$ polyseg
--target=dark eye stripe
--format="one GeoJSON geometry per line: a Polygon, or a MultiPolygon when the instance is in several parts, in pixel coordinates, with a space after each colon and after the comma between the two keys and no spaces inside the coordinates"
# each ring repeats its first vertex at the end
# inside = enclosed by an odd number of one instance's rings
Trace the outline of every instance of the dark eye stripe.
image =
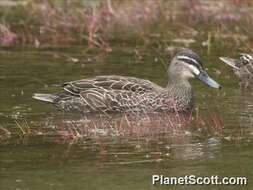
{"type": "Polygon", "coordinates": [[[197,60],[194,59],[190,57],[184,56],[178,56],[178,60],[185,62],[194,66],[200,70],[201,70],[200,66],[197,60]]]}

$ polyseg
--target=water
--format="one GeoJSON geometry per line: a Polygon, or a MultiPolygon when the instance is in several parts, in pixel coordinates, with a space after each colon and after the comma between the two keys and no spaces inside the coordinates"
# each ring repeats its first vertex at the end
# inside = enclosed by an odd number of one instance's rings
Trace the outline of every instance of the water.
{"type": "MultiPolygon", "coordinates": [[[[82,47],[69,47],[68,48],[18,49],[1,49],[0,54],[0,91],[0,125],[1,129],[0,154],[0,189],[6,190],[11,189],[138,189],[197,189],[224,189],[224,186],[151,186],[151,174],[161,174],[167,176],[182,176],[186,175],[207,176],[215,175],[224,176],[247,176],[249,185],[240,188],[247,189],[252,189],[253,173],[252,169],[253,147],[252,142],[253,128],[253,105],[252,92],[240,90],[236,79],[231,71],[225,66],[218,63],[215,52],[206,59],[209,74],[225,87],[220,91],[209,88],[198,81],[192,81],[195,90],[196,106],[205,123],[194,123],[180,134],[165,134],[153,136],[147,135],[120,136],[114,135],[99,135],[71,138],[61,136],[52,125],[66,119],[65,115],[56,111],[49,105],[31,99],[32,94],[36,92],[54,92],[60,89],[55,85],[63,82],[98,75],[114,74],[134,76],[151,80],[161,85],[165,85],[167,80],[164,65],[154,52],[142,51],[142,59],[134,53],[133,47],[113,47],[114,51],[108,55],[97,52],[88,52],[82,47]],[[22,127],[27,134],[22,135],[22,130],[17,127],[25,124],[29,127],[22,127]],[[218,120],[213,121],[213,116],[221,119],[221,124],[217,124],[218,120]],[[30,127],[38,132],[34,134],[28,132],[30,127]],[[12,132],[9,137],[5,129],[12,132]],[[222,132],[218,127],[223,126],[222,132]]],[[[238,189],[240,186],[229,186],[230,189],[238,189]]],[[[203,57],[208,57],[205,53],[201,52],[203,57]]]]}

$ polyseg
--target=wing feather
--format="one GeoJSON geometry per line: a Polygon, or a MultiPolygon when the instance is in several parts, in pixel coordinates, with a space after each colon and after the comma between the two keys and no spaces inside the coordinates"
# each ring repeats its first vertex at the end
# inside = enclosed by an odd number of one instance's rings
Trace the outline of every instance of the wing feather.
{"type": "Polygon", "coordinates": [[[82,108],[88,111],[112,112],[116,111],[135,110],[142,109],[143,105],[148,105],[148,101],[152,100],[154,95],[164,89],[163,88],[147,80],[135,78],[136,77],[127,77],[112,75],[108,76],[99,76],[92,78],[85,79],[63,83],[63,87],[65,96],[69,98],[69,101],[66,100],[65,102],[71,102],[77,98],[82,101],[77,103],[80,104],[82,108]]]}
{"type": "Polygon", "coordinates": [[[162,89],[161,87],[147,80],[140,79],[133,77],[125,77],[113,75],[109,76],[99,76],[92,78],[84,79],[76,81],[67,82],[63,84],[63,87],[65,91],[73,95],[74,95],[78,96],[81,92],[90,89],[99,89],[107,91],[114,90],[120,90],[134,92],[141,93],[153,91],[158,91],[162,89]]]}
{"type": "Polygon", "coordinates": [[[89,89],[85,91],[82,91],[80,94],[81,98],[92,110],[97,111],[107,112],[108,111],[112,112],[116,111],[133,110],[141,107],[140,105],[147,99],[143,98],[143,94],[139,94],[135,92],[128,91],[116,90],[104,91],[100,89],[89,89]]]}

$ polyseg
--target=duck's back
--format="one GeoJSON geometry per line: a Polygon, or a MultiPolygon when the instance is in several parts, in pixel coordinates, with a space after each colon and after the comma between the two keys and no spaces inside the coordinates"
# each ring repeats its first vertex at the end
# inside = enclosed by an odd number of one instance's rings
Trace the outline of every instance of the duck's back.
{"type": "Polygon", "coordinates": [[[122,91],[126,91],[138,93],[143,93],[152,91],[154,92],[162,90],[163,88],[148,80],[141,79],[133,77],[121,76],[113,75],[109,75],[107,76],[97,76],[92,78],[88,78],[80,80],[75,81],[67,82],[63,84],[64,90],[74,95],[78,95],[82,92],[86,90],[93,89],[98,89],[106,91],[115,91],[113,90],[122,91]]]}

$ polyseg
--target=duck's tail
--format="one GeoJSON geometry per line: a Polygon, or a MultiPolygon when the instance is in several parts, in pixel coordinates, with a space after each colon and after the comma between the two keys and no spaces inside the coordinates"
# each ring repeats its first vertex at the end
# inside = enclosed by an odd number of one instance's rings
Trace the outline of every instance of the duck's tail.
{"type": "Polygon", "coordinates": [[[53,103],[58,96],[54,94],[48,94],[36,93],[31,97],[38,100],[47,102],[52,103],[53,103]]]}

